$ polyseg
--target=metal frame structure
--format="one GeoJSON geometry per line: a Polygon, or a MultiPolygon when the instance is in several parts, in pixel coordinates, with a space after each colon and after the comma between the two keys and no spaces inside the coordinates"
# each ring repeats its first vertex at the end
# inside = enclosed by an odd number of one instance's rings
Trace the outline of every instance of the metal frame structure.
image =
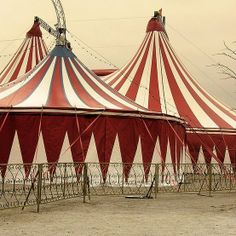
{"type": "Polygon", "coordinates": [[[232,165],[204,164],[199,164],[195,165],[189,164],[181,164],[179,173],[175,173],[173,164],[152,164],[144,168],[142,164],[103,163],[101,168],[101,163],[46,163],[48,164],[22,165],[17,164],[13,165],[0,166],[0,210],[9,208],[36,205],[38,213],[41,204],[45,204],[56,201],[71,198],[80,197],[84,202],[92,196],[103,196],[112,195],[147,196],[147,192],[151,196],[157,198],[159,193],[185,193],[190,192],[202,195],[211,196],[213,192],[226,191],[236,191],[236,176],[232,165]],[[130,169],[128,180],[125,176],[125,169],[130,169]],[[109,169],[104,180],[103,172],[109,165],[109,169]],[[146,169],[150,169],[148,175],[146,169]]]}
{"type": "Polygon", "coordinates": [[[60,0],[51,0],[51,1],[53,4],[55,11],[57,19],[57,23],[55,25],[55,29],[49,25],[49,24],[39,17],[37,16],[35,17],[35,21],[39,22],[42,28],[44,29],[56,38],[56,45],[67,46],[70,50],[71,48],[70,43],[66,38],[66,30],[67,32],[66,24],[66,20],[64,11],[60,0]]]}

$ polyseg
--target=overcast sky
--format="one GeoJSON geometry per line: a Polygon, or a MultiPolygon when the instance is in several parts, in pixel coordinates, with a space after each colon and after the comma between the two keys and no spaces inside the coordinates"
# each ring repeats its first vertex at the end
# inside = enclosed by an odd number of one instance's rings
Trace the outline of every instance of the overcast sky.
{"type": "MultiPolygon", "coordinates": [[[[163,9],[163,13],[167,18],[167,22],[166,29],[172,45],[190,72],[201,84],[205,88],[213,95],[231,107],[236,107],[236,81],[232,80],[224,80],[214,67],[208,66],[217,61],[228,63],[226,59],[215,55],[224,49],[224,41],[236,49],[236,44],[232,44],[236,39],[235,14],[236,4],[236,0],[126,0],[61,0],[66,16],[68,30],[82,40],[96,51],[101,54],[116,66],[120,67],[130,60],[137,50],[145,35],[145,29],[148,21],[153,14],[153,10],[163,9]]],[[[39,16],[53,26],[56,22],[56,18],[53,6],[50,0],[9,0],[5,1],[1,0],[0,15],[0,70],[10,58],[1,56],[14,53],[32,24],[34,16],[39,16]],[[20,39],[15,41],[4,41],[4,40],[20,39]]],[[[107,68],[107,64],[103,63],[96,59],[97,55],[94,51],[91,57],[81,46],[80,48],[73,38],[70,38],[74,52],[89,68],[107,68]]],[[[45,33],[45,39],[48,44],[53,40],[45,33]]]]}

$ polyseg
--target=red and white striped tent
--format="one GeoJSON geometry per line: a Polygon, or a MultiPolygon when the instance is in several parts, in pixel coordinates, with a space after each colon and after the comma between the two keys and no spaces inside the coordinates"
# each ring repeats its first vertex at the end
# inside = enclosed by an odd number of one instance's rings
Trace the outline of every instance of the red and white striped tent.
{"type": "MultiPolygon", "coordinates": [[[[91,161],[103,163],[118,162],[131,164],[136,161],[143,163],[144,171],[149,172],[147,165],[160,159],[164,164],[166,160],[166,152],[170,152],[173,163],[180,163],[182,152],[185,129],[182,120],[173,116],[151,112],[115,91],[81,63],[70,50],[63,46],[56,46],[36,67],[14,83],[10,83],[0,89],[0,166],[13,162],[17,163],[21,162],[29,164],[43,162],[53,163],[64,162],[78,162],[91,161]],[[139,143],[141,149],[140,160],[135,160],[139,143]],[[160,154],[153,154],[157,144],[160,148],[160,154]],[[18,154],[14,153],[16,147],[18,154]]],[[[105,176],[108,167],[102,169],[105,176]]],[[[125,172],[127,178],[130,166],[125,172]]],[[[4,167],[1,172],[4,173],[4,167]]]]}
{"type": "Polygon", "coordinates": [[[203,158],[202,161],[210,164],[212,157],[219,163],[223,163],[225,158],[229,160],[233,163],[236,163],[236,114],[207,93],[190,74],[181,62],[170,43],[161,14],[158,14],[149,21],[146,31],[146,35],[139,49],[131,61],[122,68],[111,75],[102,78],[103,80],[113,88],[134,101],[152,111],[158,112],[182,118],[188,123],[188,127],[186,141],[192,162],[197,164],[200,154],[203,158]]]}
{"type": "Polygon", "coordinates": [[[34,23],[31,29],[27,32],[26,37],[21,45],[17,51],[14,55],[0,74],[0,84],[3,84],[14,81],[14,80],[23,75],[29,71],[37,65],[47,54],[48,53],[47,48],[44,41],[42,37],[42,33],[40,29],[39,23],[35,22],[34,23]]]}

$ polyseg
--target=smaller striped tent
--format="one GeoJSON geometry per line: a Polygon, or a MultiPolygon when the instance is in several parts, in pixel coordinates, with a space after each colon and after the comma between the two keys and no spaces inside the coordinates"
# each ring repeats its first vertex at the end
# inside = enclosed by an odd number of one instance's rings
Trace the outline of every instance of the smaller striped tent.
{"type": "Polygon", "coordinates": [[[199,152],[200,148],[203,148],[205,159],[207,164],[214,156],[218,163],[224,163],[226,150],[229,152],[232,163],[236,163],[236,114],[208,93],[190,74],[178,57],[170,42],[165,27],[164,18],[159,14],[150,19],[147,26],[146,35],[140,47],[134,57],[122,68],[110,75],[101,78],[113,88],[140,105],[152,111],[158,112],[178,117],[186,121],[188,125],[187,130],[186,141],[192,162],[198,162],[199,152]],[[213,152],[214,147],[216,148],[216,156],[213,152]]]}
{"type": "Polygon", "coordinates": [[[34,22],[34,23],[31,29],[27,32],[26,37],[21,45],[17,51],[14,55],[0,74],[0,84],[4,84],[15,80],[29,71],[33,68],[47,55],[48,51],[44,41],[42,37],[42,33],[38,22],[34,22]]]}

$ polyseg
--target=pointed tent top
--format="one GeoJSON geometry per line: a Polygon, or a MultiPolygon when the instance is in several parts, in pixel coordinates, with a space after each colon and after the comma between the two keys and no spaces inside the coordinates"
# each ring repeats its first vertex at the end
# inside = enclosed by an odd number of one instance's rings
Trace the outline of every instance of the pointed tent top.
{"type": "Polygon", "coordinates": [[[148,32],[157,31],[166,33],[165,28],[165,17],[162,17],[162,9],[158,10],[160,11],[155,11],[154,13],[154,17],[152,17],[148,23],[146,31],[148,34],[148,32]]]}
{"type": "Polygon", "coordinates": [[[39,23],[35,21],[33,25],[30,30],[26,33],[26,36],[24,40],[21,45],[15,53],[4,69],[0,72],[0,85],[8,83],[13,81],[22,76],[32,69],[33,68],[48,54],[48,50],[46,45],[43,39],[41,29],[40,31],[39,23]]]}
{"type": "Polygon", "coordinates": [[[26,37],[30,38],[33,37],[42,37],[42,33],[41,31],[39,22],[35,21],[34,22],[34,23],[31,29],[27,32],[26,37]]]}

